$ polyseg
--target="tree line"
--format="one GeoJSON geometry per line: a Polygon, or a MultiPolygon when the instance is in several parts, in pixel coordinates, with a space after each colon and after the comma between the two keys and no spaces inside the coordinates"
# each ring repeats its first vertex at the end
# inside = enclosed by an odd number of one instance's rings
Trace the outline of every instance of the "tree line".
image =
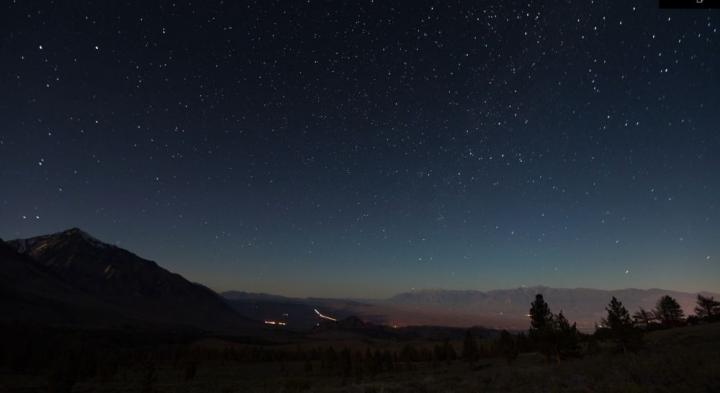
{"type": "Polygon", "coordinates": [[[425,365],[436,367],[461,361],[472,365],[484,359],[503,357],[511,363],[522,353],[539,352],[550,362],[560,362],[566,359],[590,355],[600,351],[599,342],[611,342],[617,352],[633,352],[643,347],[643,334],[651,330],[720,321],[720,302],[709,296],[698,295],[694,315],[686,317],[677,301],[669,296],[663,296],[652,310],[641,309],[631,315],[621,301],[613,296],[606,308],[606,314],[593,334],[584,334],[560,312],[554,314],[542,295],[537,295],[529,308],[530,326],[528,331],[515,334],[503,330],[493,337],[474,337],[471,330],[467,330],[463,341],[447,340],[399,343],[384,348],[359,346],[335,348],[331,345],[312,348],[246,344],[217,349],[203,348],[199,350],[188,345],[198,337],[181,335],[171,336],[164,332],[154,335],[146,332],[102,334],[79,330],[67,330],[22,326],[3,326],[3,336],[13,338],[4,341],[0,347],[0,368],[18,374],[47,376],[51,392],[70,392],[75,382],[91,379],[107,381],[135,374],[144,391],[151,391],[158,378],[158,369],[169,370],[181,380],[190,381],[203,369],[221,365],[264,362],[273,363],[282,375],[335,376],[348,383],[360,381],[382,374],[416,369],[425,365]]]}
{"type": "Polygon", "coordinates": [[[529,332],[532,349],[542,353],[549,360],[560,361],[567,358],[580,356],[584,353],[591,353],[598,350],[597,341],[613,341],[617,350],[621,352],[635,351],[643,347],[643,333],[652,330],[663,329],[695,324],[716,322],[720,321],[720,303],[712,297],[697,295],[697,303],[694,314],[686,318],[683,309],[673,297],[666,295],[659,299],[654,310],[639,309],[632,317],[620,300],[613,296],[605,310],[607,314],[601,321],[593,335],[584,335],[578,332],[575,324],[570,325],[563,313],[553,314],[542,295],[538,294],[531,304],[530,314],[531,322],[529,332]],[[585,344],[583,352],[581,349],[581,342],[585,344]]]}

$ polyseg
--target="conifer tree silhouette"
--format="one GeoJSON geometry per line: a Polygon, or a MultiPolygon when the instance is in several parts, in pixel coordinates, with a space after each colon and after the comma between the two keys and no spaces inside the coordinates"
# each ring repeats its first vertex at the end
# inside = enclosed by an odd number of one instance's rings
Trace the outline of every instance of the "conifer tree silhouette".
{"type": "Polygon", "coordinates": [[[709,320],[716,320],[720,315],[720,302],[715,301],[713,297],[706,297],[699,294],[697,296],[697,305],[695,308],[695,313],[697,317],[702,319],[709,320]]]}
{"type": "Polygon", "coordinates": [[[684,313],[681,307],[677,301],[669,295],[664,295],[658,302],[654,313],[664,327],[671,327],[683,325],[684,313]]]}
{"type": "Polygon", "coordinates": [[[611,336],[617,345],[617,349],[622,352],[633,351],[637,349],[641,346],[642,340],[641,332],[635,327],[628,311],[616,297],[612,297],[611,301],[606,308],[607,315],[602,322],[610,331],[611,336]]]}
{"type": "Polygon", "coordinates": [[[475,362],[479,357],[479,349],[477,343],[474,338],[470,330],[467,330],[463,344],[463,348],[462,355],[463,359],[469,362],[475,362]]]}

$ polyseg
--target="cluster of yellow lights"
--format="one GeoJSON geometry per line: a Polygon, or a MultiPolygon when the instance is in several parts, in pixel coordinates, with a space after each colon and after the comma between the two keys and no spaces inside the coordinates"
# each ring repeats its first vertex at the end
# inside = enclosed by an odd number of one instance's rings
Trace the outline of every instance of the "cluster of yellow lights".
{"type": "Polygon", "coordinates": [[[278,321],[266,320],[263,322],[267,325],[285,326],[288,324],[286,322],[278,321]]]}

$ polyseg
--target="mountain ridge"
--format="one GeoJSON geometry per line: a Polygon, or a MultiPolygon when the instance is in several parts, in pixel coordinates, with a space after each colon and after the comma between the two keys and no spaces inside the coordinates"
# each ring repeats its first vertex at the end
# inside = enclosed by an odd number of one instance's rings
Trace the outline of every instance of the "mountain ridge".
{"type": "MultiPolygon", "coordinates": [[[[313,307],[324,307],[324,311],[343,318],[353,314],[370,322],[401,326],[416,325],[439,325],[459,327],[480,326],[497,329],[526,330],[528,325],[527,313],[537,293],[543,294],[554,312],[562,312],[586,331],[592,330],[605,314],[605,307],[613,295],[622,301],[632,314],[640,308],[652,309],[659,298],[665,294],[676,297],[688,316],[694,309],[697,293],[661,289],[657,288],[647,289],[632,288],[613,290],[586,288],[557,288],[539,285],[535,286],[485,291],[471,290],[424,289],[402,293],[383,299],[368,299],[361,301],[346,299],[295,298],[268,294],[255,294],[243,292],[241,298],[232,299],[228,291],[221,294],[242,314],[248,312],[271,319],[281,314],[288,314],[287,310],[308,314],[313,307]]],[[[698,293],[719,297],[715,294],[703,291],[698,293]]]]}
{"type": "MultiPolygon", "coordinates": [[[[204,285],[191,282],[180,275],[163,268],[154,261],[146,260],[131,252],[101,241],[78,228],[73,228],[56,233],[3,242],[3,268],[14,268],[17,275],[26,275],[31,271],[38,271],[45,275],[41,284],[55,288],[44,299],[50,304],[58,295],[57,287],[66,287],[74,295],[67,299],[67,306],[72,309],[79,302],[88,304],[96,314],[105,316],[98,323],[109,324],[147,324],[187,326],[207,330],[230,332],[260,325],[233,311],[219,295],[204,285]],[[12,256],[8,250],[17,254],[12,256]]],[[[13,287],[12,291],[23,294],[32,292],[32,288],[13,287]]]]}
{"type": "MultiPolygon", "coordinates": [[[[297,298],[270,294],[239,291],[227,291],[220,294],[201,284],[193,282],[129,251],[101,241],[78,227],[52,234],[0,242],[0,292],[18,300],[18,304],[8,303],[18,315],[33,316],[17,304],[31,305],[38,311],[37,315],[53,315],[53,320],[62,319],[62,314],[48,304],[67,311],[71,321],[82,321],[83,312],[118,323],[134,323],[138,322],[178,324],[225,331],[251,326],[256,328],[264,320],[292,321],[292,326],[312,327],[316,325],[320,313],[340,319],[356,316],[364,322],[394,326],[426,325],[459,327],[480,326],[497,329],[524,330],[527,326],[527,311],[536,294],[543,293],[553,312],[561,311],[583,329],[590,329],[602,318],[610,298],[615,295],[632,313],[639,308],[651,309],[660,297],[666,294],[676,297],[688,315],[692,312],[697,293],[652,288],[648,289],[631,288],[608,290],[592,288],[557,288],[541,285],[483,291],[431,288],[399,293],[385,299],[297,298]]],[[[720,297],[713,293],[702,290],[701,294],[720,297]]]]}

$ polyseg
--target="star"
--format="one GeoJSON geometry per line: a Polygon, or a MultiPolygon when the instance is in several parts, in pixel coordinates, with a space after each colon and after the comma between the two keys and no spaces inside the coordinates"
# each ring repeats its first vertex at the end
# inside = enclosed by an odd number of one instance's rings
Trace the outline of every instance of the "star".
{"type": "Polygon", "coordinates": [[[80,226],[129,244],[139,244],[160,261],[194,272],[211,286],[244,286],[260,265],[272,272],[297,272],[297,285],[262,284],[250,289],[271,293],[309,286],[315,272],[341,278],[311,291],[337,291],[326,295],[391,296],[400,288],[496,289],[503,283],[613,287],[619,271],[635,286],[720,291],[720,286],[687,264],[706,262],[705,269],[714,268],[714,221],[720,220],[718,163],[712,153],[720,149],[711,110],[720,99],[720,90],[710,83],[720,65],[718,24],[715,14],[676,12],[672,16],[654,6],[598,7],[598,2],[573,2],[573,7],[524,1],[522,7],[483,7],[475,2],[442,2],[417,9],[413,0],[401,0],[398,6],[383,2],[329,2],[320,10],[306,2],[288,2],[287,8],[263,1],[235,8],[221,2],[195,2],[172,8],[172,20],[157,17],[151,2],[109,7],[99,2],[12,2],[12,31],[2,42],[9,49],[0,78],[3,121],[0,142],[0,214],[0,237],[37,235],[32,229],[80,226]],[[386,276],[376,294],[364,279],[386,276]],[[329,23],[315,24],[317,11],[326,14],[329,23]],[[351,276],[341,270],[348,265],[358,266],[351,276]],[[112,26],[100,24],[94,15],[102,15],[112,26]],[[546,15],[564,15],[551,25],[546,15]],[[629,262],[642,274],[630,276],[629,262]],[[252,21],[241,28],[231,23],[244,20],[252,21]],[[675,262],[652,269],[672,256],[675,262]]]}

